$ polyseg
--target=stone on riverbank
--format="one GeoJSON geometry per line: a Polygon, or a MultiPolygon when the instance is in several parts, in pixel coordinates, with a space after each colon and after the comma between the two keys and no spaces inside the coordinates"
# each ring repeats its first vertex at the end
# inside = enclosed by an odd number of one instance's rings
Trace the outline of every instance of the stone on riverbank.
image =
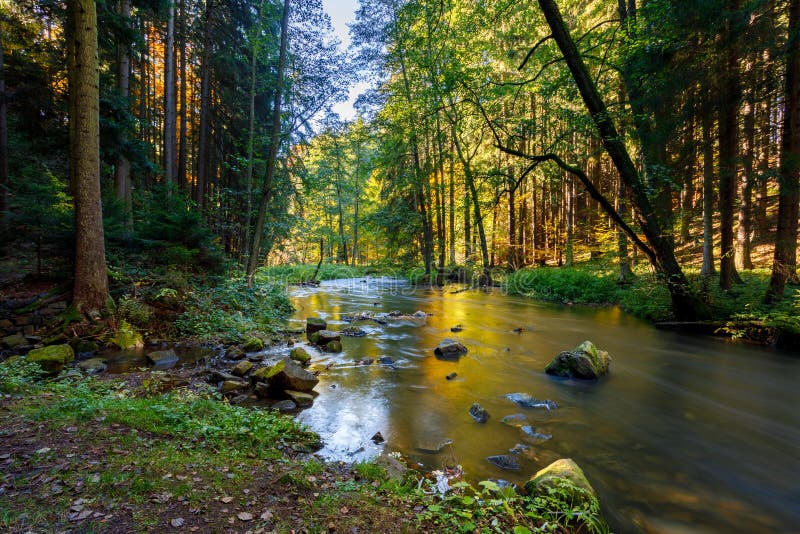
{"type": "Polygon", "coordinates": [[[47,373],[51,375],[58,374],[64,367],[68,363],[74,360],[74,350],[67,344],[61,345],[53,345],[31,350],[26,357],[28,361],[36,363],[47,373]]]}
{"type": "Polygon", "coordinates": [[[309,406],[313,404],[314,397],[310,394],[298,391],[290,390],[285,390],[284,393],[289,396],[294,403],[298,406],[302,407],[309,406]]]}
{"type": "Polygon", "coordinates": [[[547,374],[565,378],[571,378],[593,380],[605,375],[609,372],[611,358],[606,351],[599,350],[589,341],[585,341],[571,351],[564,351],[557,355],[544,369],[547,374]]]}
{"type": "Polygon", "coordinates": [[[253,368],[254,364],[248,360],[244,360],[235,365],[231,371],[231,374],[238,377],[243,377],[253,368]]]}
{"type": "Polygon", "coordinates": [[[255,382],[263,382],[268,383],[270,387],[281,391],[292,390],[303,392],[311,391],[318,384],[319,380],[316,376],[306,370],[289,358],[285,358],[271,367],[260,368],[251,375],[255,382]]]}
{"type": "Polygon", "coordinates": [[[92,358],[90,359],[84,360],[77,363],[76,367],[82,370],[88,374],[98,374],[107,371],[108,367],[106,359],[102,358],[92,358]]]}
{"type": "Polygon", "coordinates": [[[221,392],[224,394],[235,392],[240,392],[249,389],[250,384],[246,381],[241,379],[234,380],[227,380],[223,382],[221,388],[221,392]]]}
{"type": "Polygon", "coordinates": [[[165,366],[177,363],[180,360],[174,350],[168,349],[169,350],[158,351],[154,351],[147,354],[146,357],[149,362],[155,366],[165,366]]]}
{"type": "Polygon", "coordinates": [[[524,486],[529,495],[534,496],[541,493],[545,493],[550,489],[558,488],[563,481],[571,482],[575,487],[585,490],[589,494],[579,491],[573,491],[571,495],[574,501],[584,502],[591,497],[596,497],[596,493],[581,469],[572,459],[559,459],[536,473],[524,486]]]}
{"type": "Polygon", "coordinates": [[[249,337],[245,342],[242,347],[242,349],[245,353],[256,352],[260,351],[264,349],[264,342],[260,338],[254,337],[249,337]]]}
{"type": "Polygon", "coordinates": [[[25,337],[22,333],[17,333],[5,337],[0,340],[0,344],[2,347],[11,349],[19,346],[27,344],[25,337]]]}

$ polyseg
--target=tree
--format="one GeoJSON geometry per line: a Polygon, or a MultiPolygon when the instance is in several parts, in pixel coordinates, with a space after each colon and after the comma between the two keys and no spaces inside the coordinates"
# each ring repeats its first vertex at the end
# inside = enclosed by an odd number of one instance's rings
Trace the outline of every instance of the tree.
{"type": "Polygon", "coordinates": [[[164,136],[163,161],[164,181],[169,190],[174,181],[177,170],[177,118],[175,72],[175,4],[173,0],[169,0],[168,9],[168,17],[164,49],[164,136]]]}
{"type": "MultiPolygon", "coordinates": [[[[3,241],[8,234],[8,227],[9,207],[8,198],[9,178],[8,155],[7,101],[6,96],[3,43],[0,37],[0,235],[4,236],[3,241]]],[[[2,28],[0,28],[0,36],[2,35],[2,28]]],[[[0,246],[4,245],[0,239],[0,246]]]]}
{"type": "Polygon", "coordinates": [[[274,175],[281,130],[281,107],[284,71],[286,66],[286,59],[288,43],[288,25],[290,6],[290,0],[284,0],[281,24],[281,34],[279,60],[276,75],[276,81],[273,105],[273,112],[269,143],[269,149],[267,157],[267,168],[251,247],[247,265],[246,274],[249,284],[252,285],[253,279],[258,264],[262,235],[264,230],[267,209],[271,194],[272,182],[274,175]]]}
{"type": "Polygon", "coordinates": [[[95,314],[105,307],[108,296],[108,282],[106,272],[104,236],[100,188],[99,115],[99,82],[97,36],[97,16],[95,0],[68,0],[68,53],[70,141],[70,176],[75,205],[76,246],[75,251],[73,305],[78,311],[91,315],[95,314]]]}
{"type": "Polygon", "coordinates": [[[789,23],[784,93],[785,105],[783,117],[783,129],[781,141],[781,163],[779,171],[779,199],[777,229],[771,279],[765,298],[768,304],[782,299],[787,280],[796,278],[797,263],[796,258],[798,231],[798,205],[800,201],[800,0],[790,0],[788,13],[789,23]]]}

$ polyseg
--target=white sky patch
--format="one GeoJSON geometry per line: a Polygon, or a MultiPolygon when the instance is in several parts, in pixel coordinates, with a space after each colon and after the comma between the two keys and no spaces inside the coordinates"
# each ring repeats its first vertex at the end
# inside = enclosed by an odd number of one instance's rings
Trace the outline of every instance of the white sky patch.
{"type": "MultiPolygon", "coordinates": [[[[338,37],[342,44],[342,49],[346,51],[350,44],[350,40],[348,24],[353,22],[358,4],[358,0],[322,0],[323,7],[330,17],[334,30],[334,34],[338,37]]],[[[353,107],[355,100],[368,85],[365,83],[357,83],[350,88],[348,101],[334,105],[333,109],[343,120],[353,120],[356,116],[356,112],[353,107]]]]}

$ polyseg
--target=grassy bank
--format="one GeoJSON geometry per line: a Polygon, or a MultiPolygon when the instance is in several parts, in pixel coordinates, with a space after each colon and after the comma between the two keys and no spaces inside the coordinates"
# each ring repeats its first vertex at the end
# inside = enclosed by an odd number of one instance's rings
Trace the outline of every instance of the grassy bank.
{"type": "Polygon", "coordinates": [[[251,531],[360,532],[569,532],[583,525],[586,531],[605,532],[596,499],[586,499],[569,483],[532,498],[487,482],[474,487],[460,482],[443,498],[427,495],[434,481],[415,471],[390,477],[385,467],[372,463],[349,465],[325,463],[311,453],[319,438],[288,417],[270,411],[230,406],[204,385],[185,377],[155,373],[138,373],[110,379],[85,378],[72,371],[52,380],[41,380],[38,367],[20,358],[0,363],[0,462],[0,531],[9,532],[77,530],[83,532],[162,532],[167,530],[193,532],[251,531]]]}
{"type": "MultiPolygon", "coordinates": [[[[654,321],[671,320],[669,294],[663,282],[646,269],[637,269],[636,276],[629,284],[619,284],[616,267],[592,262],[587,262],[570,268],[544,267],[520,270],[509,275],[504,282],[504,287],[509,293],[552,302],[590,304],[607,304],[618,305],[634,315],[654,321]]],[[[769,283],[770,272],[766,268],[740,272],[742,283],[735,285],[730,291],[720,291],[717,277],[704,278],[695,270],[688,270],[687,275],[694,288],[708,304],[712,312],[713,320],[726,323],[732,335],[738,335],[737,325],[756,322],[768,327],[800,334],[800,288],[790,285],[787,289],[787,297],[780,303],[770,306],[764,305],[762,300],[769,283]]]]}

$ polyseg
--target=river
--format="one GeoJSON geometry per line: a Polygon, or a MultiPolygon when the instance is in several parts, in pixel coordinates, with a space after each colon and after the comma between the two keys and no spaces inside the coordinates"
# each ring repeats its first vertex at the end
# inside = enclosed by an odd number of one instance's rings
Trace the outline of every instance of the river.
{"type": "Polygon", "coordinates": [[[500,291],[412,289],[393,279],[369,278],[323,282],[319,288],[297,287],[290,292],[297,310],[291,326],[302,329],[306,316],[323,317],[335,331],[347,326],[341,316],[358,312],[427,312],[430,318],[391,321],[387,324],[357,323],[368,334],[361,338],[343,338],[342,354],[313,354],[315,365],[330,367],[321,374],[314,405],[297,416],[325,439],[321,454],[332,460],[361,461],[383,451],[398,451],[430,468],[460,464],[471,482],[491,478],[523,483],[530,475],[559,457],[571,457],[582,467],[598,493],[607,518],[616,532],[800,532],[800,356],[716,339],[661,331],[614,308],[565,307],[504,295],[500,291]],[[572,349],[587,338],[612,355],[611,375],[595,383],[556,380],[542,373],[545,366],[559,351],[572,349]],[[485,460],[524,442],[520,429],[501,424],[503,416],[524,412],[536,432],[553,436],[519,455],[520,471],[502,470],[485,460]],[[470,351],[456,362],[436,359],[432,349],[446,337],[461,341],[470,351]],[[504,396],[518,391],[558,403],[556,410],[520,408],[504,396]],[[486,424],[476,423],[467,412],[476,401],[492,415],[486,424]],[[358,360],[388,357],[396,361],[394,365],[358,365],[358,360]],[[444,440],[453,440],[437,454],[423,453],[420,448],[444,440]],[[379,431],[387,442],[377,446],[369,439],[379,431]],[[454,334],[449,329],[460,323],[464,330],[454,334]]]}

